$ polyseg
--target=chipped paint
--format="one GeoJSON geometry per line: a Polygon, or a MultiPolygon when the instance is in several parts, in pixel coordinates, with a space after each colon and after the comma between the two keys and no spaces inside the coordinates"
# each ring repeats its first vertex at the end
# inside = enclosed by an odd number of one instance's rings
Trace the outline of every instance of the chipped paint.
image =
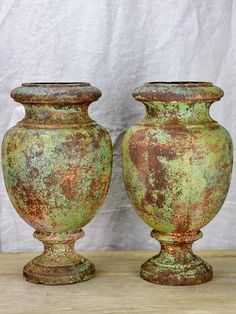
{"type": "Polygon", "coordinates": [[[4,179],[11,202],[21,217],[36,230],[35,237],[44,243],[45,249],[44,253],[25,266],[24,275],[28,281],[50,284],[63,284],[88,280],[93,276],[95,269],[92,263],[74,252],[74,242],[83,235],[81,228],[90,222],[103,202],[108,191],[112,166],[112,147],[110,138],[106,130],[90,118],[88,114],[89,104],[101,97],[101,91],[87,83],[39,84],[26,84],[14,90],[11,95],[17,101],[24,105],[26,113],[25,118],[6,133],[2,148],[4,179]]]}
{"type": "Polygon", "coordinates": [[[148,83],[134,91],[134,98],[146,105],[147,113],[145,118],[127,131],[122,143],[123,165],[123,173],[126,189],[131,202],[139,215],[146,223],[154,229],[152,235],[161,242],[161,252],[141,266],[141,276],[145,279],[155,283],[175,285],[183,285],[198,284],[210,280],[212,276],[212,269],[207,263],[192,253],[191,248],[192,242],[199,238],[199,230],[211,221],[220,209],[226,197],[230,182],[232,167],[232,141],[227,131],[209,116],[210,105],[223,96],[223,91],[210,83],[192,82],[168,83],[148,83]]]}

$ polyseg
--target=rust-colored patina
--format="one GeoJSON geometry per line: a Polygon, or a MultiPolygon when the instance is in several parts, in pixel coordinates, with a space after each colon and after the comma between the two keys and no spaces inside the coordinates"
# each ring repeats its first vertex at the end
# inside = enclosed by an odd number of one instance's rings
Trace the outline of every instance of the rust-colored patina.
{"type": "Polygon", "coordinates": [[[211,221],[223,204],[229,187],[231,177],[233,152],[231,138],[226,130],[210,117],[209,110],[212,103],[220,99],[223,95],[223,90],[207,82],[153,82],[136,89],[133,94],[134,98],[146,105],[147,113],[145,118],[127,131],[122,143],[123,165],[123,172],[126,189],[133,205],[142,219],[153,228],[151,235],[161,243],[161,250],[159,254],[151,258],[141,266],[141,276],[146,280],[154,283],[172,285],[191,285],[203,283],[211,279],[213,274],[211,266],[192,252],[192,243],[202,236],[200,229],[211,221]]]}
{"type": "Polygon", "coordinates": [[[83,236],[82,228],[94,217],[98,209],[102,204],[108,191],[112,167],[112,146],[110,138],[106,130],[89,117],[88,110],[90,103],[98,99],[101,95],[101,91],[87,83],[28,83],[13,90],[11,94],[14,100],[24,105],[26,114],[24,119],[6,133],[2,148],[4,180],[11,202],[21,217],[36,230],[34,236],[44,244],[44,252],[26,265],[24,269],[24,275],[27,280],[35,283],[54,284],[65,284],[88,280],[94,275],[95,267],[91,262],[74,251],[74,244],[76,240],[83,236]]]}

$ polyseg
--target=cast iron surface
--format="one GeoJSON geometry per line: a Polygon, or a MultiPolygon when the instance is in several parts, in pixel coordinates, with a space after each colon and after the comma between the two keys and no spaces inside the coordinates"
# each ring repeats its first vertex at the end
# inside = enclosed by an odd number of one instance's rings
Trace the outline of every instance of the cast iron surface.
{"type": "Polygon", "coordinates": [[[37,283],[54,284],[64,284],[88,280],[94,275],[95,267],[91,262],[78,254],[74,250],[74,242],[84,234],[81,229],[92,219],[103,202],[108,191],[112,166],[112,146],[110,138],[106,130],[89,117],[88,110],[90,103],[98,99],[101,95],[101,91],[87,83],[27,83],[13,90],[11,94],[12,98],[25,106],[25,118],[7,132],[4,139],[2,149],[3,168],[5,183],[11,202],[21,217],[37,231],[33,235],[44,244],[44,253],[24,266],[24,275],[27,280],[37,283]]]}
{"type": "Polygon", "coordinates": [[[133,206],[139,215],[147,224],[153,228],[152,236],[161,242],[161,251],[159,255],[153,257],[141,266],[141,275],[144,279],[154,283],[173,285],[190,285],[204,283],[212,278],[212,267],[193,253],[191,248],[193,242],[202,236],[200,229],[211,221],[220,209],[226,197],[230,182],[232,169],[233,155],[232,141],[227,131],[209,116],[209,109],[212,103],[223,96],[223,91],[209,82],[150,82],[136,89],[133,93],[134,98],[146,105],[147,113],[145,118],[127,131],[122,143],[123,165],[123,173],[126,189],[133,206]]]}

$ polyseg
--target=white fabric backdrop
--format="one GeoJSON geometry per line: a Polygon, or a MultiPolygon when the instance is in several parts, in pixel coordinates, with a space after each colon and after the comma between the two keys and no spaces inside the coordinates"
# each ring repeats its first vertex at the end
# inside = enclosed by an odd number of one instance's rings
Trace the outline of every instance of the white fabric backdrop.
{"type": "MultiPolygon", "coordinates": [[[[10,90],[24,82],[37,81],[88,81],[101,89],[104,96],[90,107],[91,116],[108,129],[114,143],[114,163],[113,178],[109,193],[104,205],[94,220],[85,227],[86,236],[78,242],[79,249],[93,250],[104,249],[127,249],[158,248],[158,243],[149,237],[150,229],[139,219],[129,203],[124,189],[121,172],[120,147],[122,136],[127,128],[143,117],[144,107],[132,99],[131,91],[146,81],[184,80],[211,81],[225,90],[225,97],[212,107],[212,116],[228,129],[235,142],[236,138],[236,107],[234,103],[236,96],[236,50],[236,1],[230,0],[113,0],[0,0],[0,131],[1,139],[8,128],[12,126],[24,116],[23,108],[12,101],[9,96],[10,90]]],[[[16,213],[8,199],[1,175],[0,180],[0,251],[24,251],[40,249],[42,245],[32,237],[32,230],[16,213]]],[[[235,170],[230,191],[222,209],[215,219],[203,230],[205,236],[194,247],[214,249],[236,249],[236,177],[235,170]]]]}

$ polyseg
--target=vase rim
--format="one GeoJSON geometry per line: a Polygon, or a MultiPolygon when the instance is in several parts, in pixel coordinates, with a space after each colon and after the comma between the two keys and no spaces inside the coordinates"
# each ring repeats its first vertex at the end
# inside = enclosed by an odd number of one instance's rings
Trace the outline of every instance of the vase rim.
{"type": "Polygon", "coordinates": [[[86,86],[90,86],[90,83],[84,82],[28,82],[20,84],[22,85],[20,86],[24,87],[60,87],[58,88],[65,87],[69,87],[86,86]]]}
{"type": "Polygon", "coordinates": [[[16,101],[23,104],[52,104],[56,105],[57,104],[61,105],[66,104],[75,104],[73,105],[88,104],[97,100],[102,94],[100,90],[86,82],[32,82],[28,83],[23,83],[18,87],[14,89],[11,93],[11,97],[16,101]]]}
{"type": "Polygon", "coordinates": [[[209,82],[199,81],[166,81],[168,82],[160,81],[148,82],[141,86],[137,88],[133,91],[133,97],[137,100],[143,102],[148,101],[152,101],[166,103],[176,102],[180,102],[192,104],[199,102],[212,103],[220,99],[224,95],[223,90],[209,82]]]}
{"type": "Polygon", "coordinates": [[[214,85],[210,82],[198,81],[156,81],[152,82],[148,82],[143,85],[173,85],[184,86],[191,87],[210,86],[214,85]]]}

